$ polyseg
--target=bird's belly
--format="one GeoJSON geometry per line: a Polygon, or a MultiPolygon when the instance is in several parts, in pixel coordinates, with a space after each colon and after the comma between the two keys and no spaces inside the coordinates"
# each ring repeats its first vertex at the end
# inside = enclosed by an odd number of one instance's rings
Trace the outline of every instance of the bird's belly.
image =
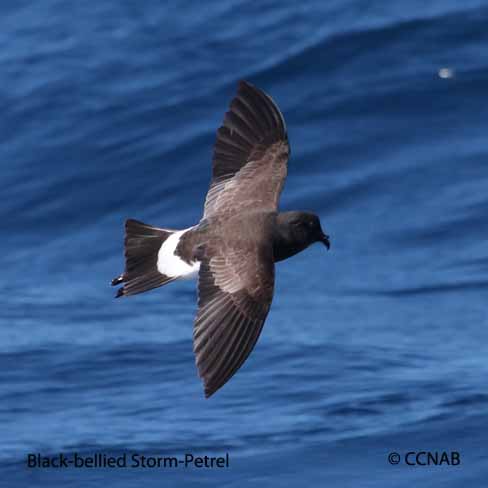
{"type": "Polygon", "coordinates": [[[200,266],[200,261],[196,261],[191,265],[191,269],[184,274],[180,275],[182,279],[189,280],[197,279],[200,266]]]}
{"type": "Polygon", "coordinates": [[[174,233],[163,243],[158,253],[157,266],[158,271],[168,277],[178,277],[184,279],[191,279],[197,276],[200,266],[200,261],[191,261],[189,262],[177,254],[176,249],[181,238],[189,229],[185,229],[185,230],[174,233]]]}

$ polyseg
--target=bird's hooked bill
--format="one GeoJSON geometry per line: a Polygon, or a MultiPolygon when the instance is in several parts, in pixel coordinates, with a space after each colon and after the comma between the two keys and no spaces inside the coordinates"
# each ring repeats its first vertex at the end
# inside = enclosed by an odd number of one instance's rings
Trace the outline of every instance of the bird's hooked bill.
{"type": "Polygon", "coordinates": [[[330,247],[330,239],[328,235],[323,233],[320,239],[320,243],[321,242],[326,246],[329,251],[330,247]]]}

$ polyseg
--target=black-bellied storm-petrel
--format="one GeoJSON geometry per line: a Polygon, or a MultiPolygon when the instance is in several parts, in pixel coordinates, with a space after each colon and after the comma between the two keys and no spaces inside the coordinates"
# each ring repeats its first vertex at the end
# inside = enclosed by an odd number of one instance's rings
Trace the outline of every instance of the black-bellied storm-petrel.
{"type": "Polygon", "coordinates": [[[322,242],[329,249],[329,238],[322,230],[319,219],[315,214],[301,211],[278,212],[278,203],[287,173],[287,163],[290,152],[284,118],[273,100],[265,92],[242,80],[218,131],[213,155],[212,178],[204,207],[203,217],[197,225],[180,231],[154,227],[132,219],[125,221],[125,272],[112,281],[112,285],[125,284],[118,290],[117,297],[137,294],[198,273],[198,310],[194,325],[193,342],[199,376],[203,379],[206,397],[210,396],[230,379],[248,357],[257,341],[272,302],[274,283],[274,263],[295,255],[313,243],[322,242]]]}

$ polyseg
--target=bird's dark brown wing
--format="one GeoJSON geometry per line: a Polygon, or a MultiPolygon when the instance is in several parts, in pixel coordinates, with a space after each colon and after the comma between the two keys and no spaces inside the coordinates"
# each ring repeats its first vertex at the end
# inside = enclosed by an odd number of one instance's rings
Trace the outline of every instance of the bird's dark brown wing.
{"type": "Polygon", "coordinates": [[[194,335],[194,349],[198,371],[204,382],[206,398],[211,395],[228,381],[248,357],[257,341],[261,331],[272,301],[274,282],[274,266],[270,246],[254,245],[245,249],[233,249],[225,246],[206,250],[201,262],[199,274],[199,309],[195,320],[194,335]]]}
{"type": "Polygon", "coordinates": [[[212,179],[205,203],[204,218],[218,214],[230,214],[248,209],[268,210],[273,211],[277,209],[279,197],[287,174],[287,163],[289,155],[289,146],[284,118],[273,100],[265,93],[247,82],[240,81],[237,94],[231,102],[229,111],[225,115],[223,124],[218,130],[214,151],[212,179]]]}

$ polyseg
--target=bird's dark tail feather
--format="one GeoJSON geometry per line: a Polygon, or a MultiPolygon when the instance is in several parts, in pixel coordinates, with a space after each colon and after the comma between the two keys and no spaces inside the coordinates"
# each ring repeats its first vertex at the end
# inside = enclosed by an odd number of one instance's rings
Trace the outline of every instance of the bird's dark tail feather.
{"type": "Polygon", "coordinates": [[[159,272],[157,267],[158,255],[160,249],[165,240],[176,231],[153,227],[136,220],[130,219],[125,222],[125,272],[112,280],[111,284],[114,286],[124,283],[123,287],[119,288],[115,297],[128,296],[144,292],[154,288],[162,286],[172,281],[177,278],[167,276],[159,272]]]}

